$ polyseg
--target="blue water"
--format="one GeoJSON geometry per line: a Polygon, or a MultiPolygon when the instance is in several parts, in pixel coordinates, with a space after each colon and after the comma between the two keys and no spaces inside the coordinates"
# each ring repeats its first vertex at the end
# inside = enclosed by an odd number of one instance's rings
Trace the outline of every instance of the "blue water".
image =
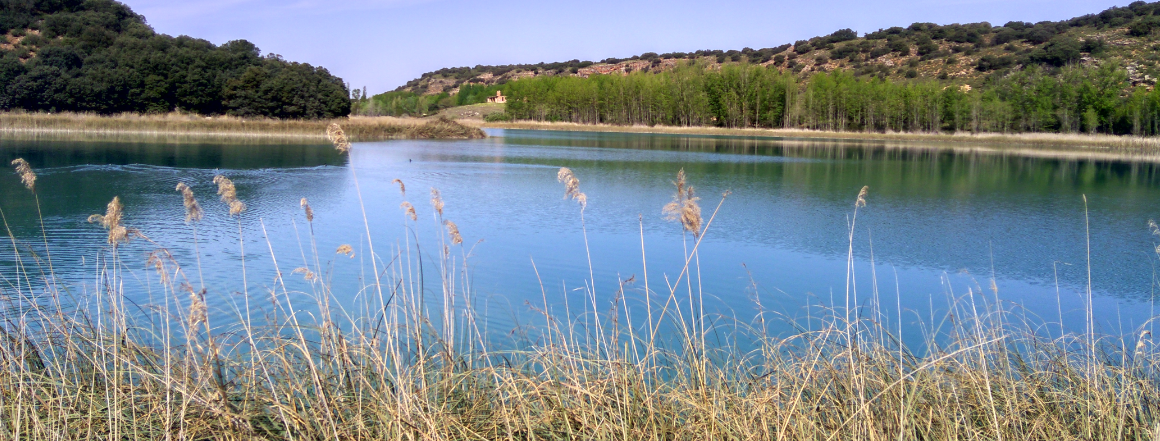
{"type": "MultiPolygon", "coordinates": [[[[357,144],[347,157],[327,146],[179,145],[100,142],[0,141],[0,159],[27,158],[39,173],[37,192],[55,272],[74,298],[85,299],[100,291],[100,268],[111,264],[103,230],[85,220],[118,195],[125,204],[125,223],[145,235],[117,249],[124,295],[141,308],[186,298],[158,289],[156,272],[145,265],[149,253],[162,247],[172,253],[192,287],[205,286],[218,323],[235,321],[247,304],[256,315],[270,312],[270,291],[279,291],[278,270],[301,311],[316,314],[319,288],[291,270],[302,266],[322,275],[340,314],[364,315],[375,267],[388,276],[404,268],[396,254],[424,259],[423,289],[431,303],[441,298],[438,271],[443,233],[429,201],[431,188],[438,188],[445,202],[444,218],[457,223],[465,243],[448,249],[457,261],[466,255],[466,284],[488,334],[510,335],[539,319],[533,307],[581,317],[588,283],[603,314],[621,291],[634,327],[645,323],[645,264],[654,308],[663,305],[695,239],[662,215],[678,170],[685,169],[709,225],[691,267],[694,295],[704,298],[705,312],[716,319],[749,324],[760,310],[805,318],[808,305],[861,305],[863,315],[877,307],[915,339],[955,297],[994,304],[1072,331],[1083,331],[1089,268],[1086,225],[1090,225],[1090,273],[1094,315],[1103,333],[1130,333],[1151,318],[1157,256],[1147,222],[1160,216],[1160,178],[1155,164],[1083,159],[1045,159],[1000,152],[963,152],[945,146],[916,143],[491,130],[489,139],[462,141],[404,140],[357,144]],[[248,209],[240,218],[229,218],[211,181],[215,173],[231,177],[248,209]],[[207,214],[195,227],[185,223],[177,182],[191,184],[207,214]],[[555,178],[560,166],[573,169],[589,202],[583,212],[555,178]],[[848,290],[847,257],[855,198],[868,185],[867,206],[858,210],[853,239],[854,278],[848,290]],[[418,222],[407,221],[398,205],[407,199],[417,208],[418,222]],[[308,224],[299,205],[305,196],[316,217],[308,224]],[[354,258],[332,252],[342,243],[353,246],[354,258]],[[368,229],[379,261],[371,264],[368,229]],[[407,185],[406,198],[399,191],[395,178],[407,185]]],[[[45,256],[35,200],[12,173],[0,181],[0,205],[26,269],[36,253],[45,256]]],[[[35,291],[17,266],[12,241],[0,243],[0,297],[35,291]]],[[[689,289],[683,284],[672,297],[687,312],[689,289]]],[[[790,326],[774,324],[771,332],[791,332],[790,326]]]]}

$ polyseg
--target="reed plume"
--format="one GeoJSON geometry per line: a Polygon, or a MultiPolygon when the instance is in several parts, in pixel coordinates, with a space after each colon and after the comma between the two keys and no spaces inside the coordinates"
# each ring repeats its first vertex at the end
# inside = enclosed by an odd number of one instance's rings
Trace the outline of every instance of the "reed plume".
{"type": "Polygon", "coordinates": [[[300,201],[300,205],[303,209],[305,213],[306,218],[308,222],[312,222],[314,217],[313,211],[306,198],[304,196],[300,201]]]}
{"type": "Polygon", "coordinates": [[[352,246],[348,244],[344,244],[339,246],[336,250],[336,254],[342,254],[346,255],[351,258],[353,258],[354,254],[352,246]]]}
{"type": "Polygon", "coordinates": [[[27,162],[22,158],[17,158],[10,163],[15,167],[15,172],[19,175],[24,186],[31,191],[35,191],[35,182],[37,177],[27,162]]]}
{"type": "Polygon", "coordinates": [[[398,184],[401,194],[404,198],[406,197],[405,192],[405,186],[403,182],[399,179],[395,179],[391,182],[398,184]]]}
{"type": "Polygon", "coordinates": [[[582,209],[586,208],[587,195],[579,190],[579,179],[574,175],[573,171],[566,167],[561,167],[557,175],[557,180],[565,185],[565,198],[575,200],[582,206],[582,209]]]}
{"type": "Polygon", "coordinates": [[[1144,354],[1147,348],[1147,341],[1151,334],[1150,330],[1143,330],[1139,334],[1134,352],[1134,356],[1138,359],[1144,356],[1144,354]]]}
{"type": "Polygon", "coordinates": [[[230,216],[235,216],[245,211],[246,205],[237,198],[236,188],[231,180],[221,175],[216,175],[213,179],[213,183],[218,186],[218,194],[223,202],[227,204],[229,208],[229,212],[230,216]]]}
{"type": "Polygon", "coordinates": [[[293,270],[291,274],[303,274],[305,280],[310,281],[314,280],[316,276],[314,273],[307,268],[303,267],[298,267],[293,270]]]}
{"type": "Polygon", "coordinates": [[[416,211],[414,207],[411,203],[405,201],[400,204],[400,208],[404,210],[405,214],[413,221],[417,221],[417,215],[416,211]]]}
{"type": "Polygon", "coordinates": [[[191,329],[195,327],[199,324],[207,321],[207,307],[204,298],[206,291],[204,288],[199,292],[194,290],[187,285],[187,288],[190,292],[190,306],[188,316],[191,329]]]}
{"type": "Polygon", "coordinates": [[[336,123],[331,123],[327,128],[327,137],[333,144],[336,150],[337,150],[341,153],[347,153],[351,148],[351,144],[342,128],[336,123]]]}
{"type": "Polygon", "coordinates": [[[200,221],[203,218],[204,212],[195,198],[191,188],[186,184],[182,182],[177,184],[176,191],[181,192],[183,199],[183,203],[185,211],[185,223],[200,221]]]}
{"type": "Polygon", "coordinates": [[[443,213],[444,203],[441,197],[440,191],[433,187],[432,186],[431,193],[431,203],[433,207],[439,216],[442,217],[443,213]]]}
{"type": "Polygon", "coordinates": [[[451,238],[453,244],[458,245],[462,244],[463,242],[461,235],[457,226],[455,223],[449,220],[445,220],[444,224],[446,227],[451,238]]]}
{"type": "Polygon", "coordinates": [[[108,243],[114,245],[128,241],[128,231],[122,224],[123,207],[119,199],[116,195],[107,206],[105,215],[98,214],[94,214],[88,217],[88,222],[93,223],[98,223],[108,231],[108,243]]]}
{"type": "Polygon", "coordinates": [[[869,186],[864,186],[858,194],[856,199],[855,208],[862,207],[866,207],[866,199],[865,199],[868,193],[869,186]]]}
{"type": "Polygon", "coordinates": [[[703,219],[698,202],[701,198],[695,196],[695,191],[693,186],[687,184],[687,179],[683,168],[678,171],[677,178],[673,183],[677,190],[671,201],[663,207],[662,211],[666,219],[671,221],[675,220],[680,222],[683,229],[692,233],[696,236],[700,236],[703,219]]]}

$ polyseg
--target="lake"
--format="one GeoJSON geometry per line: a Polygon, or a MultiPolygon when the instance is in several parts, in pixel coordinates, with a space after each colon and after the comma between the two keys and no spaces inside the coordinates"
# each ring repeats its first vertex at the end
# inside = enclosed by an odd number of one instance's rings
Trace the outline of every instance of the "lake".
{"type": "MultiPolygon", "coordinates": [[[[849,224],[860,188],[869,187],[866,206],[858,209],[853,238],[853,292],[861,315],[878,308],[913,341],[956,299],[1003,307],[1051,325],[1043,332],[1057,335],[1060,319],[1068,332],[1083,332],[1089,273],[1094,315],[1102,333],[1129,334],[1151,318],[1158,258],[1148,221],[1160,217],[1160,176],[1157,164],[1102,159],[1027,157],[1016,152],[908,142],[490,130],[488,139],[464,141],[402,140],[356,144],[348,157],[324,145],[245,145],[1,140],[0,159],[26,158],[38,174],[37,193],[55,273],[75,301],[86,302],[101,286],[98,267],[110,265],[104,230],[85,221],[118,195],[125,205],[124,223],[146,235],[120,247],[117,254],[125,296],[141,308],[166,301],[145,261],[159,247],[170,251],[193,285],[204,285],[218,324],[235,320],[241,308],[266,309],[280,270],[288,290],[301,299],[297,307],[311,314],[318,288],[292,269],[307,267],[329,285],[336,309],[357,317],[374,274],[400,271],[396,253],[423,258],[423,290],[431,301],[440,297],[438,269],[444,232],[429,201],[431,188],[438,188],[445,203],[443,218],[456,222],[465,244],[448,248],[449,255],[467,260],[466,281],[489,335],[512,335],[537,321],[537,307],[578,317],[587,306],[585,287],[591,283],[598,308],[609,308],[622,295],[635,326],[643,324],[646,262],[649,287],[657,308],[668,298],[696,238],[661,213],[675,191],[672,181],[683,168],[709,225],[691,263],[693,286],[713,319],[750,323],[760,309],[802,319],[818,308],[847,303],[847,257],[851,247],[849,224]],[[211,180],[219,173],[232,179],[249,210],[231,219],[211,180]],[[207,214],[194,228],[185,221],[178,182],[190,184],[207,214]],[[572,168],[587,199],[586,209],[566,198],[556,175],[560,167],[572,168]],[[405,199],[415,205],[419,221],[409,221],[399,206],[405,199]],[[315,217],[309,224],[299,203],[306,197],[315,217]],[[380,260],[371,263],[367,231],[380,260]],[[352,257],[332,251],[351,244],[352,257]],[[400,193],[396,178],[406,184],[406,198],[400,193]]],[[[0,209],[15,240],[0,244],[0,295],[12,298],[36,284],[34,253],[46,257],[35,200],[12,173],[0,180],[0,209]]],[[[673,297],[687,309],[689,289],[681,286],[673,297]]],[[[787,325],[771,325],[772,332],[790,332],[787,325]]]]}

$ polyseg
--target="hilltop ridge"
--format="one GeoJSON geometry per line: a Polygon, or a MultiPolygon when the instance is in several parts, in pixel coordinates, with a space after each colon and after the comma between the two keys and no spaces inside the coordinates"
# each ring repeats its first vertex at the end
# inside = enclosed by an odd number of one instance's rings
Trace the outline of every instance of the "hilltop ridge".
{"type": "Polygon", "coordinates": [[[859,76],[875,76],[892,79],[931,78],[950,79],[963,84],[973,84],[993,72],[1032,65],[1055,67],[1078,63],[1091,64],[1114,58],[1125,60],[1133,84],[1153,85],[1160,74],[1160,54],[1155,47],[1160,41],[1155,32],[1160,26],[1160,3],[1137,1],[1125,7],[1117,7],[1067,20],[1034,23],[1013,21],[997,27],[987,22],[959,24],[914,23],[906,27],[891,27],[860,35],[852,29],[842,29],[829,34],[762,49],[703,50],[657,54],[650,52],[624,59],[608,58],[598,62],[575,60],[547,63],[447,68],[427,73],[399,87],[394,91],[430,95],[444,93],[454,95],[462,85],[493,86],[524,78],[542,76],[588,76],[596,74],[625,74],[636,71],[654,71],[670,69],[681,62],[699,62],[712,69],[723,64],[744,62],[774,67],[803,76],[818,72],[845,69],[859,76]]]}

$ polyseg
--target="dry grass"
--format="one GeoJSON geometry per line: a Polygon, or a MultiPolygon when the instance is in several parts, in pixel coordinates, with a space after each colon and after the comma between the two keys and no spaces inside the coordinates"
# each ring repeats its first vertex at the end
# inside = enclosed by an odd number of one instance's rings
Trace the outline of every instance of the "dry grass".
{"type": "MultiPolygon", "coordinates": [[[[611,303],[598,303],[594,292],[585,291],[586,309],[563,315],[550,314],[547,303],[530,306],[539,318],[507,340],[481,332],[458,229],[449,220],[437,229],[439,282],[423,286],[417,244],[367,251],[390,265],[356,294],[330,291],[327,256],[315,254],[297,273],[308,275],[309,293],[294,293],[276,272],[267,307],[213,309],[182,266],[160,244],[148,258],[157,304],[130,307],[119,288],[136,256],[122,254],[113,240],[95,266],[101,289],[75,301],[98,307],[69,309],[46,261],[19,259],[14,274],[4,274],[0,336],[0,438],[27,440],[96,439],[253,440],[449,439],[736,440],[1053,439],[1154,439],[1160,435],[1160,357],[1147,336],[1051,335],[1045,325],[974,292],[953,299],[944,321],[921,325],[927,348],[921,352],[899,345],[899,321],[885,313],[876,296],[848,306],[814,307],[795,335],[771,335],[765,330],[779,315],[756,304],[757,315],[741,320],[705,315],[690,276],[698,272],[697,247],[711,231],[716,209],[687,244],[684,269],[664,287],[636,286],[624,280],[611,303]],[[334,298],[357,299],[359,313],[331,309],[334,298]],[[315,313],[305,314],[302,294],[313,299],[315,313]],[[211,326],[225,316],[237,318],[236,325],[211,326]]],[[[454,212],[433,189],[434,223],[454,212]]],[[[693,195],[682,176],[676,198],[682,208],[693,195]]],[[[109,223],[133,207],[110,206],[109,223]]],[[[868,200],[865,189],[852,199],[854,212],[868,200]]],[[[399,234],[414,228],[415,218],[407,215],[399,234]]],[[[578,179],[568,171],[563,182],[578,189],[578,179]]],[[[348,255],[354,250],[346,244],[336,251],[348,255]]],[[[14,246],[24,240],[7,233],[14,246]]]]}
{"type": "Polygon", "coordinates": [[[945,144],[946,148],[962,148],[1014,152],[1039,156],[1063,157],[1084,156],[1154,160],[1160,160],[1160,137],[1143,137],[1108,135],[1037,133],[1013,134],[987,133],[976,134],[966,133],[947,134],[935,133],[891,133],[818,131],[798,129],[774,129],[695,127],[594,125],[562,122],[546,122],[521,121],[512,123],[492,122],[483,123],[482,127],[512,129],[671,134],[733,136],[745,136],[852,140],[925,141],[913,144],[915,148],[930,148],[932,143],[945,144]]]}
{"type": "Polygon", "coordinates": [[[355,117],[332,120],[284,120],[260,118],[252,119],[233,117],[202,117],[195,115],[173,113],[160,115],[125,114],[112,116],[74,113],[52,113],[2,112],[0,116],[0,137],[18,137],[69,138],[156,139],[169,142],[219,140],[260,142],[265,141],[292,142],[327,142],[328,126],[335,122],[341,124],[349,141],[358,142],[406,138],[441,139],[467,139],[484,137],[482,131],[442,119],[430,120],[384,117],[355,117]]]}

